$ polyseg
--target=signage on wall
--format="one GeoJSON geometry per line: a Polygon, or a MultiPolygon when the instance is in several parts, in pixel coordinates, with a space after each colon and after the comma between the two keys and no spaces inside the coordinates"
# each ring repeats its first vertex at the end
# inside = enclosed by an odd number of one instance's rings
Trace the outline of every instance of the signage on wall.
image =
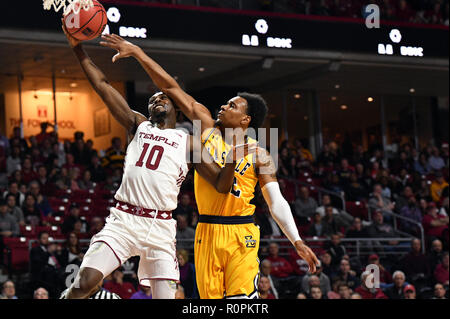
{"type": "Polygon", "coordinates": [[[396,52],[403,56],[420,57],[424,57],[424,51],[423,47],[417,46],[418,47],[412,46],[400,45],[402,41],[403,37],[401,32],[397,29],[392,29],[389,34],[389,37],[392,43],[384,44],[382,43],[378,44],[378,54],[383,55],[395,55],[396,52]],[[396,49],[400,51],[395,51],[395,44],[399,45],[399,48],[396,49]]]}

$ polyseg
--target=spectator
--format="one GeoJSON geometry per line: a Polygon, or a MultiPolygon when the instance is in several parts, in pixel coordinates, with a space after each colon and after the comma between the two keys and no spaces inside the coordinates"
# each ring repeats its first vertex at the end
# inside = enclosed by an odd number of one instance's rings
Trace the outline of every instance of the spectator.
{"type": "Polygon", "coordinates": [[[339,179],[345,189],[350,183],[350,179],[351,175],[355,172],[355,169],[349,165],[348,159],[344,158],[341,160],[340,170],[336,173],[339,177],[339,179]]]}
{"type": "Polygon", "coordinates": [[[327,297],[327,299],[341,299],[341,297],[338,292],[338,286],[342,284],[343,282],[337,280],[333,282],[332,286],[332,290],[328,292],[327,297]]]}
{"type": "Polygon", "coordinates": [[[30,269],[32,286],[37,287],[45,287],[52,296],[56,296],[62,286],[61,267],[56,255],[57,251],[57,247],[55,243],[50,240],[48,232],[41,232],[38,236],[39,245],[31,249],[30,254],[30,269]]]}
{"type": "Polygon", "coordinates": [[[437,147],[432,148],[432,152],[428,160],[428,164],[431,169],[435,171],[435,172],[440,171],[446,166],[444,161],[442,157],[440,156],[439,151],[437,147]]]}
{"type": "Polygon", "coordinates": [[[339,270],[336,276],[332,279],[333,283],[337,281],[339,281],[347,284],[349,288],[353,290],[360,285],[360,283],[359,279],[355,276],[355,272],[351,270],[350,263],[347,259],[341,259],[339,270]]]}
{"type": "Polygon", "coordinates": [[[193,212],[194,208],[191,205],[191,199],[189,195],[190,194],[182,194],[179,203],[177,207],[173,212],[173,218],[177,219],[178,214],[179,215],[183,215],[186,217],[190,225],[193,212]]]}
{"type": "Polygon", "coordinates": [[[36,181],[32,181],[29,185],[29,191],[34,197],[36,201],[36,206],[39,211],[45,216],[53,215],[53,211],[46,196],[45,196],[41,193],[41,189],[39,183],[36,181]]]}
{"type": "Polygon", "coordinates": [[[380,288],[371,288],[367,287],[367,282],[368,278],[367,277],[372,274],[368,271],[366,271],[361,274],[361,285],[355,289],[355,293],[356,292],[361,295],[362,299],[388,299],[387,297],[380,288]]]}
{"type": "Polygon", "coordinates": [[[41,132],[36,135],[36,141],[39,145],[43,143],[45,141],[43,140],[50,139],[51,137],[51,133],[47,132],[48,127],[50,126],[54,127],[52,126],[54,125],[48,122],[41,122],[40,125],[41,132]]]}
{"type": "Polygon", "coordinates": [[[300,191],[300,195],[299,197],[295,202],[295,213],[297,217],[303,224],[307,223],[307,219],[313,216],[313,215],[317,208],[317,203],[315,199],[311,197],[310,196],[308,187],[301,187],[300,191]]]}
{"type": "Polygon", "coordinates": [[[317,270],[315,274],[313,275],[309,273],[302,278],[302,291],[307,294],[311,293],[310,292],[311,287],[316,285],[320,286],[321,290],[324,295],[327,295],[330,290],[331,290],[331,286],[329,277],[322,272],[322,268],[319,260],[319,264],[317,266],[317,270]]]}
{"type": "Polygon", "coordinates": [[[335,274],[335,268],[332,264],[332,258],[330,253],[325,251],[320,255],[320,259],[322,271],[325,274],[330,278],[333,278],[335,274]]]}
{"type": "Polygon", "coordinates": [[[32,162],[30,157],[25,157],[25,158],[22,163],[22,169],[21,167],[22,177],[22,182],[26,184],[28,184],[33,180],[38,179],[38,176],[36,172],[33,167],[32,162]]]}
{"type": "Polygon", "coordinates": [[[347,284],[345,283],[340,283],[338,286],[338,293],[340,297],[340,299],[351,299],[351,291],[347,284]]]}
{"type": "Polygon", "coordinates": [[[416,299],[416,291],[414,286],[410,284],[409,284],[405,286],[403,291],[404,295],[404,299],[416,299]]]}
{"type": "Polygon", "coordinates": [[[409,186],[405,186],[401,195],[397,197],[395,205],[395,209],[397,212],[401,212],[401,209],[406,206],[408,206],[409,202],[411,197],[414,197],[414,193],[411,187],[409,186]]]}
{"type": "Polygon", "coordinates": [[[349,228],[352,223],[354,218],[348,213],[343,210],[340,210],[334,207],[332,203],[330,195],[326,194],[325,193],[322,197],[322,205],[316,209],[316,212],[320,213],[321,217],[324,218],[326,214],[325,215],[325,210],[327,206],[332,206],[333,208],[333,215],[340,226],[341,225],[342,225],[349,228]]]}
{"type": "Polygon", "coordinates": [[[258,284],[258,290],[260,299],[276,299],[274,295],[271,292],[271,283],[270,281],[267,277],[263,276],[262,275],[258,284]]]}
{"type": "Polygon", "coordinates": [[[380,263],[380,259],[378,255],[377,254],[373,254],[369,256],[368,260],[368,264],[373,264],[377,266],[380,272],[379,275],[379,279],[381,284],[390,284],[392,281],[392,277],[389,271],[380,263]]]}
{"type": "Polygon", "coordinates": [[[45,288],[41,287],[37,289],[36,289],[33,294],[33,299],[49,299],[49,294],[48,292],[45,288]]]}
{"type": "Polygon", "coordinates": [[[278,292],[276,288],[275,287],[275,283],[276,279],[271,276],[271,267],[272,267],[271,263],[268,259],[264,259],[261,263],[260,269],[261,271],[261,276],[263,276],[267,277],[270,282],[271,290],[277,300],[278,298],[278,292]]]}
{"type": "Polygon", "coordinates": [[[417,282],[424,280],[428,280],[431,273],[427,257],[422,253],[421,241],[416,238],[411,243],[411,251],[400,261],[401,267],[404,271],[408,279],[417,287],[417,282]]]}
{"type": "Polygon", "coordinates": [[[345,229],[343,225],[334,219],[333,211],[333,207],[331,206],[327,206],[325,210],[325,216],[322,222],[322,232],[324,236],[332,236],[330,235],[341,233],[341,229],[345,229]]]}
{"type": "Polygon", "coordinates": [[[14,195],[10,194],[6,196],[7,209],[9,214],[14,217],[20,227],[25,225],[25,220],[22,209],[16,205],[16,198],[14,195]]]}
{"type": "Polygon", "coordinates": [[[448,231],[449,217],[447,216],[438,215],[438,210],[435,203],[431,201],[427,208],[427,214],[423,218],[422,222],[426,236],[430,238],[437,238],[443,241],[448,243],[448,231]]]}
{"type": "MultiPolygon", "coordinates": [[[[422,221],[422,214],[415,197],[411,196],[408,200],[407,205],[402,207],[400,211],[400,215],[415,221],[420,224],[422,221]]],[[[411,233],[415,235],[420,235],[420,228],[415,224],[411,222],[400,219],[399,222],[399,228],[404,231],[411,233]]]]}
{"type": "Polygon", "coordinates": [[[91,173],[89,170],[85,170],[83,173],[83,175],[82,179],[78,181],[78,185],[81,190],[88,190],[93,189],[95,188],[95,184],[91,179],[91,173]]]}
{"type": "Polygon", "coordinates": [[[8,207],[5,201],[1,200],[0,201],[0,240],[3,241],[3,238],[17,236],[20,234],[20,230],[19,225],[15,217],[14,217],[8,213],[8,207]]]}
{"type": "Polygon", "coordinates": [[[109,291],[118,295],[120,298],[125,299],[130,299],[131,297],[136,291],[132,284],[123,280],[124,275],[123,273],[123,269],[124,268],[120,267],[114,271],[111,276],[112,278],[113,279],[104,283],[104,288],[109,291]]]}
{"type": "Polygon", "coordinates": [[[340,235],[336,234],[332,234],[330,237],[330,241],[326,243],[325,250],[331,255],[332,259],[332,265],[338,265],[343,257],[343,256],[347,254],[347,252],[345,246],[341,244],[341,239],[340,235]]]}
{"type": "MultiPolygon", "coordinates": [[[[394,238],[400,236],[394,229],[391,225],[384,223],[384,218],[381,212],[377,211],[373,213],[373,220],[371,225],[367,227],[367,231],[368,237],[375,238],[394,238]]],[[[375,247],[376,245],[376,250],[383,250],[380,242],[374,242],[375,247]]],[[[392,246],[396,246],[400,242],[393,240],[386,242],[392,246]]]]}
{"type": "Polygon", "coordinates": [[[2,292],[0,298],[1,299],[18,299],[18,297],[14,294],[16,294],[15,285],[13,281],[12,280],[8,280],[4,282],[2,286],[2,292]]]}
{"type": "Polygon", "coordinates": [[[269,255],[266,259],[270,261],[271,263],[271,275],[277,279],[290,277],[289,276],[292,274],[293,270],[291,264],[284,258],[279,256],[279,244],[273,242],[269,244],[269,255]]]}
{"type": "Polygon", "coordinates": [[[102,162],[102,166],[107,168],[113,170],[117,168],[122,168],[123,166],[126,153],[122,150],[121,139],[118,137],[114,137],[111,141],[111,147],[106,150],[105,155],[102,162]]]}
{"type": "Polygon", "coordinates": [[[22,138],[22,133],[20,127],[14,127],[13,130],[13,135],[9,141],[10,146],[11,148],[16,147],[16,146],[20,148],[20,152],[22,153],[26,153],[28,150],[28,144],[24,138],[22,138]]]}
{"type": "Polygon", "coordinates": [[[104,219],[98,216],[94,216],[91,220],[89,230],[89,237],[92,237],[103,229],[104,225],[104,219]]]}
{"type": "Polygon", "coordinates": [[[309,299],[326,299],[326,297],[322,292],[320,286],[312,286],[310,290],[309,299]]]}
{"type": "Polygon", "coordinates": [[[36,199],[32,194],[28,193],[25,197],[25,200],[22,206],[22,209],[26,223],[35,226],[39,225],[41,221],[41,212],[38,208],[36,204],[36,199]]]}
{"type": "Polygon", "coordinates": [[[64,221],[61,227],[62,233],[64,234],[68,234],[68,233],[73,231],[75,223],[80,219],[79,215],[80,211],[79,205],[77,203],[73,202],[70,206],[69,211],[69,216],[65,217],[64,221]]]}
{"type": "Polygon", "coordinates": [[[419,157],[419,159],[414,161],[414,170],[421,175],[428,175],[431,171],[431,169],[428,163],[428,159],[426,154],[425,153],[421,153],[419,157]]]}
{"type": "Polygon", "coordinates": [[[68,187],[70,190],[75,191],[82,189],[80,188],[78,180],[80,175],[80,170],[78,167],[74,167],[69,170],[69,174],[68,187]]]}
{"type": "Polygon", "coordinates": [[[373,211],[381,211],[386,220],[392,220],[392,216],[393,210],[395,206],[388,198],[382,195],[383,190],[381,184],[376,184],[373,188],[373,194],[368,203],[369,208],[373,211]]]}
{"type": "Polygon", "coordinates": [[[67,237],[66,241],[65,246],[61,251],[58,256],[59,263],[65,268],[67,265],[72,264],[80,266],[84,256],[84,254],[82,251],[79,239],[76,233],[70,232],[67,237]]]}
{"type": "Polygon", "coordinates": [[[185,298],[190,299],[198,299],[199,295],[197,290],[195,269],[194,264],[189,262],[189,255],[187,250],[182,249],[177,251],[177,256],[179,265],[180,275],[180,282],[184,289],[185,298]]]}
{"type": "Polygon", "coordinates": [[[16,203],[20,206],[22,205],[25,199],[25,195],[21,192],[20,191],[18,182],[13,181],[9,183],[8,188],[3,194],[3,199],[6,199],[7,196],[11,194],[15,196],[16,198],[16,203]]]}
{"type": "Polygon", "coordinates": [[[352,173],[350,176],[348,185],[345,188],[345,192],[346,200],[349,201],[361,201],[367,198],[368,194],[367,190],[364,185],[360,182],[356,173],[352,173]]]}
{"type": "Polygon", "coordinates": [[[316,212],[316,214],[315,212],[312,219],[312,223],[309,227],[307,233],[308,236],[313,237],[317,236],[318,237],[326,236],[326,234],[324,232],[324,226],[322,220],[322,218],[320,214],[316,212]]]}
{"type": "Polygon", "coordinates": [[[445,180],[443,176],[442,172],[436,172],[435,175],[435,180],[431,183],[430,190],[431,195],[434,202],[439,203],[443,198],[443,193],[444,189],[448,188],[449,185],[445,180]]]}
{"type": "Polygon", "coordinates": [[[385,295],[390,299],[404,299],[405,297],[404,292],[404,288],[408,285],[405,281],[406,278],[404,273],[401,271],[395,271],[392,277],[393,277],[394,284],[389,286],[389,287],[384,290],[385,295]]]}
{"type": "Polygon", "coordinates": [[[139,290],[133,294],[130,298],[131,299],[152,299],[152,292],[151,287],[144,286],[140,285],[139,288],[139,290]]]}
{"type": "Polygon", "coordinates": [[[368,237],[366,229],[363,226],[361,219],[359,217],[355,217],[352,226],[346,233],[346,238],[364,238],[368,237]]]}
{"type": "Polygon", "coordinates": [[[178,215],[177,218],[177,230],[176,235],[177,245],[177,249],[188,249],[192,248],[192,244],[190,241],[194,239],[195,235],[195,232],[193,228],[188,225],[188,223],[187,216],[183,215],[178,215]]]}
{"type": "Polygon", "coordinates": [[[106,174],[103,167],[102,168],[100,160],[97,155],[93,155],[91,158],[90,164],[88,168],[88,170],[91,174],[91,180],[96,183],[103,182],[106,178],[106,174]]]}
{"type": "Polygon", "coordinates": [[[20,170],[21,168],[21,163],[22,161],[21,156],[21,152],[20,147],[16,146],[11,148],[11,153],[6,159],[6,172],[7,176],[11,176],[16,170],[20,170]]]}
{"type": "Polygon", "coordinates": [[[434,297],[433,295],[432,299],[447,299],[445,295],[446,293],[446,291],[444,287],[441,283],[436,283],[434,287],[434,297]]]}
{"type": "Polygon", "coordinates": [[[434,278],[437,282],[447,286],[449,285],[449,253],[445,252],[443,256],[442,263],[438,264],[434,272],[434,278]]]}
{"type": "Polygon", "coordinates": [[[361,295],[359,293],[355,292],[351,294],[351,298],[349,299],[363,299],[361,295]]]}
{"type": "Polygon", "coordinates": [[[429,261],[430,268],[433,272],[436,268],[436,266],[442,262],[443,254],[444,256],[442,241],[438,239],[434,239],[431,244],[431,248],[428,253],[427,257],[429,261]]]}

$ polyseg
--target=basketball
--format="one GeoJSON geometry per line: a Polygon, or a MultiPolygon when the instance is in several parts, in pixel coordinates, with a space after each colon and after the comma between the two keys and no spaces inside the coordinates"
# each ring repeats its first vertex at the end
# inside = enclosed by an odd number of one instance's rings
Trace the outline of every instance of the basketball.
{"type": "MultiPolygon", "coordinates": [[[[73,7],[64,17],[64,23],[69,34],[76,39],[80,41],[85,41],[94,39],[101,35],[107,23],[107,15],[104,8],[97,0],[93,0],[93,6],[86,10],[83,8],[74,12],[73,7]]],[[[73,5],[77,10],[80,5],[80,2],[74,2],[73,5]]]]}

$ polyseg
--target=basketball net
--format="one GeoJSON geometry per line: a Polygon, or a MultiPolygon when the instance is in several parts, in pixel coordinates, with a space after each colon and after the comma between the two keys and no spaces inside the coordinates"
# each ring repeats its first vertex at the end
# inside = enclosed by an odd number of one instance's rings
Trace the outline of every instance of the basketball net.
{"type": "Polygon", "coordinates": [[[79,13],[81,9],[88,10],[89,10],[89,8],[93,7],[93,3],[92,0],[43,0],[43,5],[45,10],[51,10],[53,6],[53,11],[57,12],[62,9],[63,9],[64,14],[65,14],[73,10],[74,13],[77,14],[79,13]]]}

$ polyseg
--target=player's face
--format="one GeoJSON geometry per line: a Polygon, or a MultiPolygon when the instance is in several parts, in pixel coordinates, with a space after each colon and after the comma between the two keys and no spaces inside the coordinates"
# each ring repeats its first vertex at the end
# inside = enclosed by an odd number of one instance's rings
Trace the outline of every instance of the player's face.
{"type": "Polygon", "coordinates": [[[161,92],[158,92],[150,98],[148,108],[150,119],[154,122],[162,122],[168,115],[170,113],[174,111],[174,106],[172,102],[168,96],[161,92]]]}
{"type": "Polygon", "coordinates": [[[229,100],[227,104],[222,106],[221,107],[218,114],[216,124],[226,128],[236,128],[241,127],[250,123],[250,118],[247,114],[247,109],[248,105],[246,99],[239,97],[234,97],[233,99],[229,100]]]}

